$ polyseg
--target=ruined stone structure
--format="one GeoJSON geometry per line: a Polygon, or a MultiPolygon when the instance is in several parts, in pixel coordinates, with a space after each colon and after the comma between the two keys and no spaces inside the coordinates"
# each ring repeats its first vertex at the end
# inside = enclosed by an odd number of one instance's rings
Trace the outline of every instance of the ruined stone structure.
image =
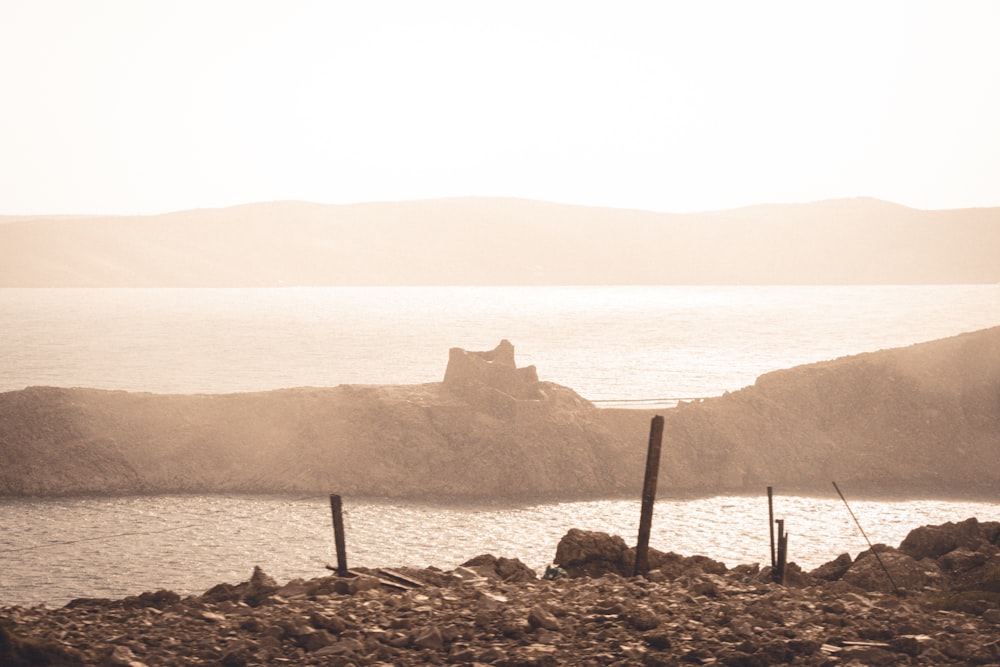
{"type": "Polygon", "coordinates": [[[494,350],[478,352],[469,351],[459,348],[450,348],[449,359],[444,378],[444,386],[446,390],[465,393],[479,393],[484,387],[520,400],[538,400],[544,397],[540,389],[536,366],[516,367],[513,344],[504,338],[494,350]]]}

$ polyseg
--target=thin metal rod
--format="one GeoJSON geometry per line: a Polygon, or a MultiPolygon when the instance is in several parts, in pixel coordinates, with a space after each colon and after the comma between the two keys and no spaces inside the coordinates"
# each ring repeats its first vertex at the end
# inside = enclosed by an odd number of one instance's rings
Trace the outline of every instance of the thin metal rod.
{"type": "Polygon", "coordinates": [[[652,418],[648,447],[642,501],[641,512],[633,576],[644,574],[648,571],[648,549],[656,490],[664,421],[662,416],[658,415],[652,418]]]}
{"type": "Polygon", "coordinates": [[[875,549],[858,520],[851,509],[845,497],[839,488],[836,482],[832,482],[834,487],[861,533],[866,541],[870,549],[889,580],[897,596],[901,595],[900,590],[893,579],[888,569],[875,549]]]}

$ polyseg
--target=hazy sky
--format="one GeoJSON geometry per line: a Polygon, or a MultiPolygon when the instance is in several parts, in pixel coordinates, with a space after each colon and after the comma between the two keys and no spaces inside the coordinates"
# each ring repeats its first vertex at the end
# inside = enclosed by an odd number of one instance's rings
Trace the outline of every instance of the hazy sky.
{"type": "Polygon", "coordinates": [[[669,1],[277,0],[0,0],[0,213],[149,213],[282,199],[335,203],[473,195],[498,195],[677,212],[866,195],[923,208],[1000,206],[1000,1],[669,1]]]}

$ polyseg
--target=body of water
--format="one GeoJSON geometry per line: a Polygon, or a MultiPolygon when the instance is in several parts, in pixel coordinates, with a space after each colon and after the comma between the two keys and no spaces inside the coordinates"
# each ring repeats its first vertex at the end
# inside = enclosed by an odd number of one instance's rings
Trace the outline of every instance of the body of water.
{"type": "Polygon", "coordinates": [[[1000,325],[1000,285],[953,286],[743,287],[450,287],[217,289],[0,289],[0,392],[34,385],[75,386],[166,393],[215,393],[345,384],[406,384],[441,381],[451,346],[474,350],[491,349],[504,337],[515,345],[519,365],[537,365],[540,378],[568,386],[591,400],[714,396],[752,384],[761,373],[807,363],[929,340],[1000,325]]]}
{"type": "MultiPolygon", "coordinates": [[[[247,581],[256,564],[280,581],[330,575],[324,565],[336,563],[328,497],[232,496],[167,496],[0,500],[0,605],[62,604],[76,597],[121,597],[164,588],[184,594],[199,594],[217,583],[247,581]]],[[[349,566],[434,566],[448,570],[481,553],[520,559],[541,574],[554,558],[558,541],[571,527],[620,535],[631,545],[635,545],[641,500],[602,500],[533,504],[442,505],[345,498],[344,507],[349,566]]],[[[650,543],[653,548],[687,555],[704,554],[732,566],[745,563],[769,564],[770,553],[766,494],[757,497],[737,496],[674,498],[662,493],[656,505],[650,543]]],[[[775,518],[783,518],[789,535],[789,559],[810,570],[846,551],[855,556],[868,545],[833,489],[828,497],[775,497],[775,518]]],[[[914,526],[966,519],[1000,520],[1000,503],[985,501],[904,500],[853,500],[850,505],[870,540],[896,546],[914,526]]]]}
{"type": "MultiPolygon", "coordinates": [[[[170,289],[0,289],[0,392],[38,385],[91,387],[165,393],[217,393],[345,384],[411,384],[441,380],[450,348],[491,349],[504,337],[515,343],[519,365],[536,364],[540,378],[569,386],[593,401],[641,401],[714,396],[752,384],[761,373],[853,354],[901,346],[1000,325],[1000,285],[965,286],[773,287],[633,287],[170,289]]],[[[242,582],[257,564],[280,580],[321,575],[332,558],[332,532],[327,498],[223,496],[157,496],[116,498],[0,499],[0,604],[60,603],[79,596],[119,596],[162,588],[195,594],[221,581],[242,582]]],[[[452,567],[480,553],[519,558],[538,570],[551,561],[559,538],[572,527],[616,533],[635,543],[639,500],[462,506],[347,499],[348,545],[351,565],[452,567]]],[[[657,504],[651,545],[662,550],[711,556],[730,565],[770,560],[764,497],[670,498],[666,489],[657,504]]],[[[855,554],[867,547],[833,490],[828,498],[778,498],[776,516],[787,519],[791,559],[810,569],[846,551],[855,554]]],[[[913,526],[966,519],[1000,520],[1000,498],[971,502],[932,500],[859,501],[852,505],[872,540],[896,545],[913,526]]]]}

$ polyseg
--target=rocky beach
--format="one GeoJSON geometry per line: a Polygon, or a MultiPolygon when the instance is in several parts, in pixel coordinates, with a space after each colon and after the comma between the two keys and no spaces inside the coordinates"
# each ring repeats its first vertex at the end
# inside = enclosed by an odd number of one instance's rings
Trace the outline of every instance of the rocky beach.
{"type": "Polygon", "coordinates": [[[330,576],[278,583],[257,567],[246,582],[216,585],[200,595],[184,597],[161,589],[118,600],[77,599],[62,607],[0,607],[0,663],[12,667],[27,665],[223,665],[229,667],[256,665],[533,665],[1000,665],[1000,523],[970,520],[916,528],[896,547],[879,545],[852,558],[848,553],[808,573],[789,563],[783,584],[775,582],[770,568],[754,564],[729,567],[709,558],[651,551],[649,572],[631,577],[635,554],[619,536],[573,529],[559,542],[553,567],[540,575],[516,559],[483,554],[448,572],[435,568],[352,571],[349,577],[330,576]]]}

